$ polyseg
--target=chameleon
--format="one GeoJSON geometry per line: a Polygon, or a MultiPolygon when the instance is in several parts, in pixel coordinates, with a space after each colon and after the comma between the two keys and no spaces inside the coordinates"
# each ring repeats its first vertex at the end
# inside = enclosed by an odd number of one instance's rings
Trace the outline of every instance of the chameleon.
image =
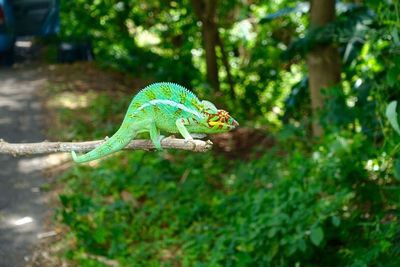
{"type": "Polygon", "coordinates": [[[206,100],[200,101],[196,95],[184,87],[174,83],[166,82],[161,82],[149,85],[138,92],[136,96],[132,98],[122,123],[117,131],[101,145],[83,155],[78,155],[73,151],[71,152],[73,160],[77,163],[83,163],[97,159],[118,151],[122,149],[138,134],[144,132],[149,132],[150,138],[154,146],[158,150],[162,150],[161,141],[163,137],[159,132],[165,132],[174,134],[179,132],[185,140],[193,140],[193,137],[201,135],[226,132],[234,129],[239,126],[238,122],[225,110],[217,109],[214,104],[206,100]]]}

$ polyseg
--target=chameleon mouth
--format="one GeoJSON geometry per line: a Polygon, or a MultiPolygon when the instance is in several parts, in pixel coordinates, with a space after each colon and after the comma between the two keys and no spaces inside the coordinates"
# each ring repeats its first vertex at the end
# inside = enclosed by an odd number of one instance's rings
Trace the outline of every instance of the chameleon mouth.
{"type": "Polygon", "coordinates": [[[212,121],[207,124],[209,124],[211,128],[216,128],[214,127],[218,126],[218,129],[224,129],[232,130],[238,127],[239,125],[239,124],[236,120],[232,120],[234,121],[228,123],[226,122],[219,122],[221,121],[212,122],[212,121]]]}
{"type": "Polygon", "coordinates": [[[239,123],[235,120],[233,119],[232,125],[234,129],[235,128],[239,126],[239,123]]]}

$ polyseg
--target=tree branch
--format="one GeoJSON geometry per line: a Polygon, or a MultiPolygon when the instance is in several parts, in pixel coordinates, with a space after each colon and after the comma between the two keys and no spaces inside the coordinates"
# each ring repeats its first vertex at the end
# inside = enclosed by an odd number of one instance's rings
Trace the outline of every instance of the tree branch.
{"type": "MultiPolygon", "coordinates": [[[[73,151],[78,152],[86,152],[91,150],[103,143],[105,140],[90,141],[82,142],[50,142],[46,141],[37,143],[9,143],[1,139],[0,140],[0,154],[10,154],[15,156],[37,154],[45,154],[59,152],[69,152],[73,151]]],[[[192,140],[187,140],[168,137],[162,140],[161,143],[162,147],[168,149],[173,149],[186,150],[196,152],[206,152],[212,148],[212,141],[192,140]]],[[[123,149],[138,150],[153,150],[155,148],[151,140],[133,140],[123,149]]]]}

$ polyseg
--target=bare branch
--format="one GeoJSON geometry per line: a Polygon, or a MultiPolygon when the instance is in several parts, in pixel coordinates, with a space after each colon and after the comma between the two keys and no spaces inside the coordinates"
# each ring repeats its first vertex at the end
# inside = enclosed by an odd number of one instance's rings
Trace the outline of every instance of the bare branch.
{"type": "MultiPolygon", "coordinates": [[[[69,152],[73,151],[78,152],[86,152],[91,150],[103,143],[105,140],[90,141],[82,142],[50,142],[46,141],[37,143],[8,143],[1,139],[0,140],[0,154],[10,154],[15,156],[37,154],[45,154],[59,152],[69,152]]],[[[186,150],[196,152],[206,152],[212,148],[212,141],[192,140],[188,140],[172,138],[169,137],[162,140],[161,143],[162,147],[166,149],[173,149],[186,150]]],[[[123,149],[138,150],[153,150],[155,148],[151,140],[133,140],[123,149]]]]}

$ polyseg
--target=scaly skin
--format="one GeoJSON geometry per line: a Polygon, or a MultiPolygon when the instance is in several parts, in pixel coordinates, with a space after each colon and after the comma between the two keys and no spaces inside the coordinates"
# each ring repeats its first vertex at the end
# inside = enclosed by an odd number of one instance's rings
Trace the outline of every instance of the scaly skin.
{"type": "Polygon", "coordinates": [[[161,149],[161,140],[160,131],[170,133],[179,133],[187,140],[194,140],[191,134],[209,134],[225,132],[234,129],[239,125],[226,111],[217,109],[211,102],[205,101],[201,101],[191,92],[182,86],[172,83],[167,83],[163,82],[150,85],[140,91],[133,99],[130,104],[123,121],[119,129],[114,135],[101,145],[93,150],[83,155],[78,156],[72,150],[72,157],[75,162],[80,163],[91,161],[100,158],[124,148],[138,133],[145,132],[150,132],[150,138],[157,149],[161,149]]]}

